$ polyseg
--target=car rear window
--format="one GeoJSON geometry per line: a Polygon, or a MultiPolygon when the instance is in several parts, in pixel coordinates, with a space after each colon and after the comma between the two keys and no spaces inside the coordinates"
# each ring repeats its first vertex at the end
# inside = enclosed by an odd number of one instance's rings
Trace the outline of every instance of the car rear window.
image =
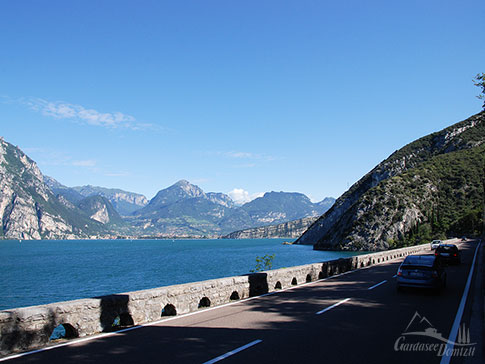
{"type": "Polygon", "coordinates": [[[403,265],[402,268],[404,270],[416,270],[425,271],[429,271],[433,270],[433,268],[432,266],[416,265],[403,265]]]}
{"type": "Polygon", "coordinates": [[[440,251],[443,250],[448,251],[457,250],[457,247],[452,245],[442,245],[438,248],[440,251]]]}
{"type": "Polygon", "coordinates": [[[409,269],[407,267],[407,266],[428,267],[432,267],[435,260],[435,256],[407,256],[403,263],[403,268],[409,269]]]}

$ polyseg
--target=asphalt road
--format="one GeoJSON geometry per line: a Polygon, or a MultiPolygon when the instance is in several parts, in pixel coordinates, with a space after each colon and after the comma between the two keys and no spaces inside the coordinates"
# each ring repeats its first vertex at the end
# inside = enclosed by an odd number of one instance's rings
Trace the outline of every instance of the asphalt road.
{"type": "MultiPolygon", "coordinates": [[[[152,325],[90,339],[8,360],[9,363],[171,363],[364,363],[441,363],[442,357],[438,355],[442,340],[422,334],[426,329],[437,336],[449,337],[468,277],[477,242],[469,242],[461,245],[462,265],[447,267],[447,287],[440,295],[418,290],[395,291],[395,275],[401,260],[396,260],[261,297],[251,299],[216,308],[205,309],[197,313],[168,319],[152,325]]],[[[466,304],[462,323],[466,332],[470,325],[472,298],[466,304]]],[[[460,336],[463,342],[471,344],[462,347],[473,349],[473,343],[483,341],[474,331],[474,335],[460,336]]],[[[453,357],[451,363],[461,363],[469,359],[461,357],[453,357]]]]}

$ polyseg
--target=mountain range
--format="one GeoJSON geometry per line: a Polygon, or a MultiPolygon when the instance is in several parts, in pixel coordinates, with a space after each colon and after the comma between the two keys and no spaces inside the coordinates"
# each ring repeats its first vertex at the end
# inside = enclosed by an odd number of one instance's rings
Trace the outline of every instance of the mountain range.
{"type": "Polygon", "coordinates": [[[485,110],[463,121],[414,141],[395,152],[365,175],[337,200],[327,198],[318,203],[313,203],[302,193],[272,192],[238,207],[227,194],[207,192],[185,180],[161,190],[150,200],[141,194],[94,186],[68,187],[42,174],[35,162],[18,148],[0,138],[0,239],[62,239],[111,237],[218,237],[247,238],[280,237],[297,238],[296,244],[313,244],[315,249],[330,250],[381,250],[415,244],[452,235],[459,236],[465,234],[478,235],[483,229],[485,157],[485,110]]]}
{"type": "Polygon", "coordinates": [[[443,238],[451,235],[478,234],[484,223],[482,216],[484,203],[485,110],[467,119],[438,132],[428,135],[409,144],[394,153],[364,176],[339,198],[327,212],[315,221],[296,242],[300,244],[312,244],[315,249],[330,250],[381,250],[424,242],[434,238],[443,238]]]}
{"type": "Polygon", "coordinates": [[[300,193],[276,192],[269,192],[260,197],[241,206],[237,206],[228,195],[221,193],[206,193],[197,186],[190,184],[187,180],[182,180],[159,192],[146,206],[132,214],[130,221],[133,226],[150,234],[159,234],[171,236],[187,234],[197,236],[211,236],[225,234],[238,230],[272,224],[277,224],[298,218],[318,216],[330,208],[335,199],[327,198],[318,203],[312,203],[308,197],[300,193]]]}
{"type": "Polygon", "coordinates": [[[35,162],[18,148],[1,139],[0,144],[0,216],[2,223],[0,238],[9,239],[65,239],[125,236],[136,237],[216,237],[237,230],[271,224],[277,224],[298,218],[317,217],[327,210],[335,200],[329,197],[318,203],[312,203],[305,195],[298,193],[272,192],[238,207],[229,196],[222,193],[207,192],[183,179],[167,188],[161,190],[150,200],[141,194],[115,189],[93,186],[68,187],[49,177],[42,174],[35,162]]]}

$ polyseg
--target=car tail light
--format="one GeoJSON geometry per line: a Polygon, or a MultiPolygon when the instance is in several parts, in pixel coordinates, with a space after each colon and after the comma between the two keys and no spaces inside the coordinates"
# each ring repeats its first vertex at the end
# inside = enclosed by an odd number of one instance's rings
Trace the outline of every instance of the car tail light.
{"type": "Polygon", "coordinates": [[[438,252],[435,252],[435,256],[438,256],[439,255],[438,252]]]}
{"type": "Polygon", "coordinates": [[[454,253],[453,256],[456,257],[457,255],[457,253],[454,253]]]}
{"type": "Polygon", "coordinates": [[[397,274],[397,276],[402,276],[402,271],[399,267],[397,274]]]}

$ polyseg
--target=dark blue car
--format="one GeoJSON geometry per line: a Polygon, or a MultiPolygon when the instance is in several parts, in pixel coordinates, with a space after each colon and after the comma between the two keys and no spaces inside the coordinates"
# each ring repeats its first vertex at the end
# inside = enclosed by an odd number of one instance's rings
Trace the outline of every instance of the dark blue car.
{"type": "Polygon", "coordinates": [[[438,293],[446,284],[446,273],[440,259],[433,255],[411,255],[406,257],[398,269],[396,286],[399,291],[403,287],[424,288],[432,289],[438,293]]]}

